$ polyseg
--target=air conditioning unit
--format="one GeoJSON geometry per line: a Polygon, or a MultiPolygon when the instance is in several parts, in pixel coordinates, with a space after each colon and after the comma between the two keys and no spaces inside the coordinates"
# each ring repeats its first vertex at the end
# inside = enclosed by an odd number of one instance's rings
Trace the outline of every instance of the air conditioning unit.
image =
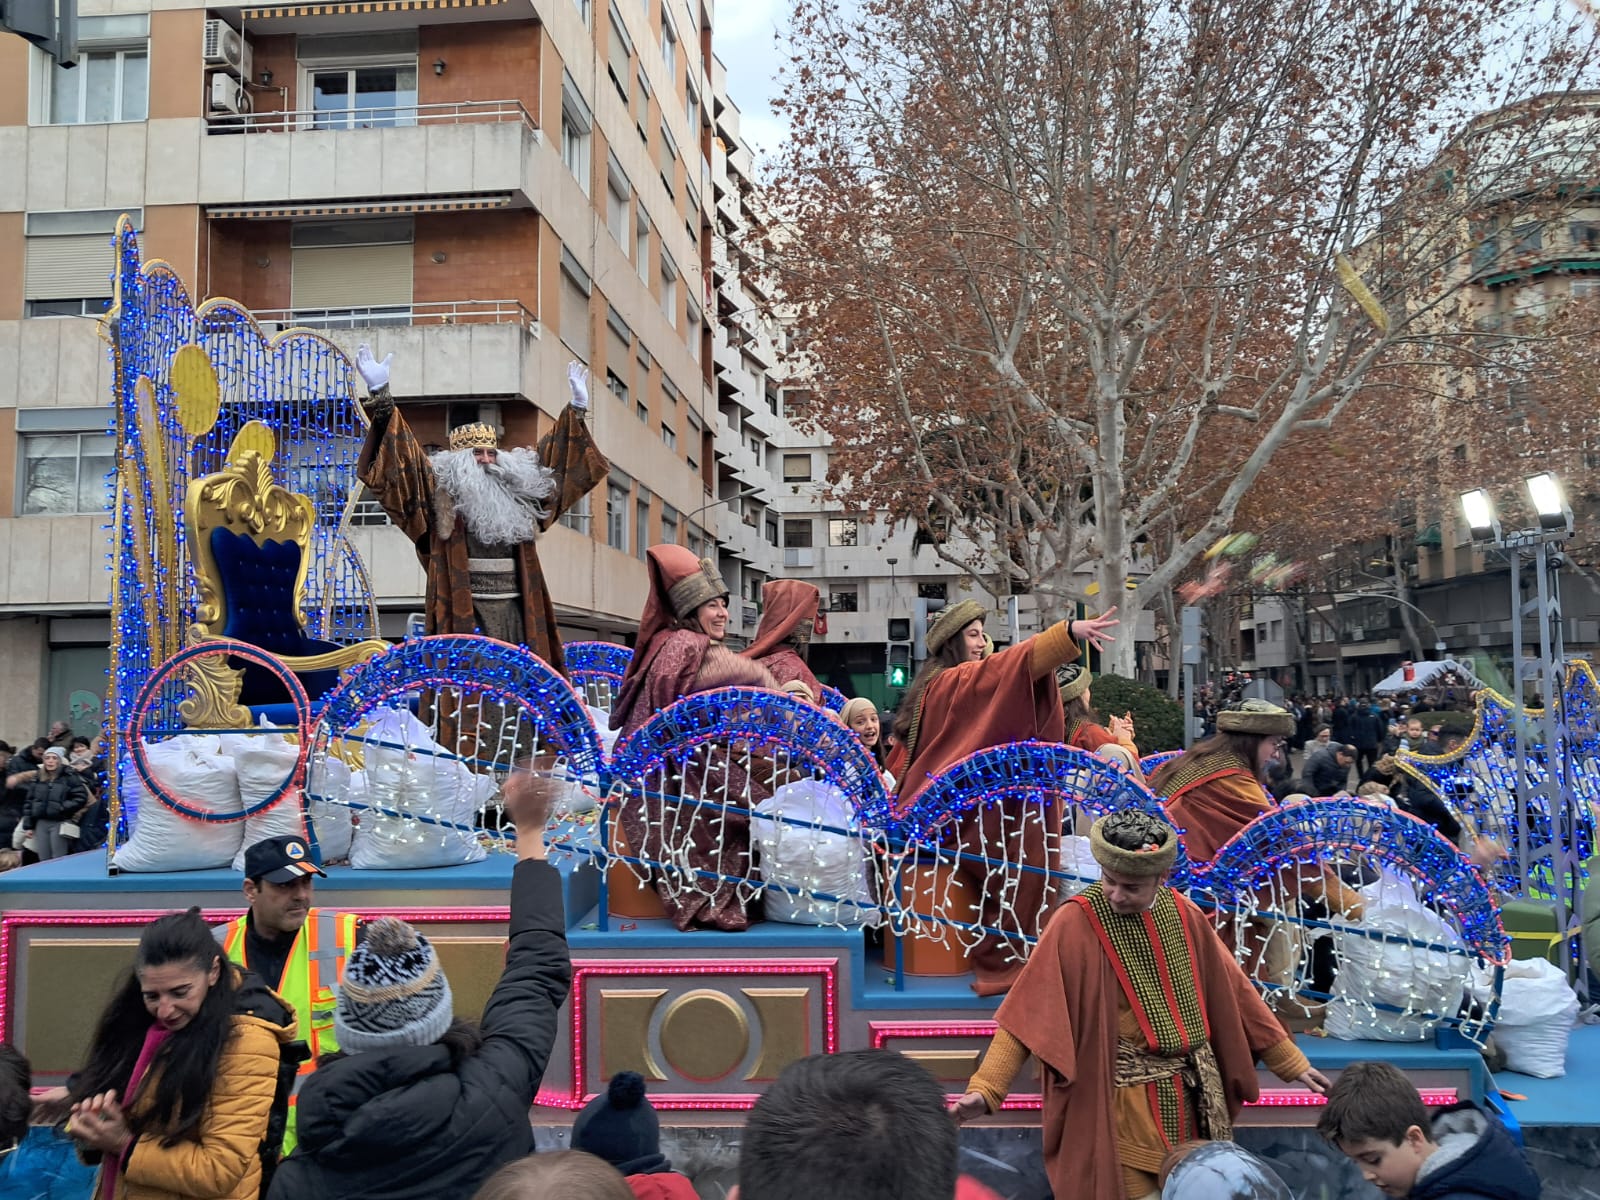
{"type": "Polygon", "coordinates": [[[249,112],[251,106],[248,92],[238,81],[230,75],[222,73],[213,74],[210,81],[209,109],[212,114],[237,114],[249,112]]]}
{"type": "Polygon", "coordinates": [[[204,26],[203,59],[205,66],[224,68],[248,81],[252,72],[252,50],[249,41],[221,19],[207,19],[204,26]]]}

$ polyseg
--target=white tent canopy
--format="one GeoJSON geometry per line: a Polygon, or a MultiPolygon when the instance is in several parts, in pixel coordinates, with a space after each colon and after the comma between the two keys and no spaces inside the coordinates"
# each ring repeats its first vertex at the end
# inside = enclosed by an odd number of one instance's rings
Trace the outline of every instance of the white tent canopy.
{"type": "Polygon", "coordinates": [[[1484,686],[1467,664],[1451,659],[1439,661],[1423,661],[1412,664],[1414,677],[1408,680],[1405,676],[1405,667],[1397,670],[1385,678],[1370,690],[1376,695],[1404,693],[1429,686],[1437,682],[1442,675],[1452,671],[1468,685],[1474,687],[1484,686]]]}

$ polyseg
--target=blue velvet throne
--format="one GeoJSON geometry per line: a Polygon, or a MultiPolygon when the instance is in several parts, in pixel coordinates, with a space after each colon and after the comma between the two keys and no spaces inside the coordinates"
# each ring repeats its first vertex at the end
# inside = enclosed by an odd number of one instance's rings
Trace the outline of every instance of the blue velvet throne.
{"type": "MultiPolygon", "coordinates": [[[[221,471],[189,483],[184,519],[199,595],[195,624],[190,629],[190,644],[223,638],[248,643],[276,657],[298,677],[314,705],[337,684],[344,669],[388,650],[388,643],[375,639],[344,645],[309,636],[303,611],[310,545],[316,518],[311,500],[274,483],[268,455],[246,448],[221,471]]],[[[241,726],[265,717],[274,724],[293,724],[294,714],[283,685],[266,668],[235,658],[214,657],[197,660],[204,667],[192,675],[198,696],[181,709],[190,725],[241,726]]]]}

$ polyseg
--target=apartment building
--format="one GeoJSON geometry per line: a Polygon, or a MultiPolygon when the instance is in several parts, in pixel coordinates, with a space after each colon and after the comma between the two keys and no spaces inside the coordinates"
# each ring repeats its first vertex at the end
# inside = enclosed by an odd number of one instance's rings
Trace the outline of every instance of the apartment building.
{"type": "MultiPolygon", "coordinates": [[[[361,341],[394,358],[394,392],[412,424],[429,441],[474,418],[498,425],[511,445],[533,441],[566,403],[565,363],[589,365],[594,433],[614,466],[608,483],[546,535],[542,555],[567,637],[621,637],[634,629],[645,593],[644,549],[663,539],[721,556],[732,587],[752,599],[782,561],[764,516],[776,482],[764,474],[777,439],[777,338],[755,321],[741,279],[754,188],[723,66],[715,58],[711,0],[327,0],[315,3],[154,5],[147,0],[80,0],[81,65],[65,72],[19,38],[0,38],[0,417],[0,737],[30,736],[56,715],[88,720],[103,692],[109,639],[103,478],[111,463],[106,358],[92,318],[109,300],[110,232],[119,212],[133,214],[147,255],[171,262],[196,298],[225,294],[255,311],[266,329],[311,325],[351,350],[361,341]]],[[[423,589],[412,550],[370,501],[357,507],[355,537],[370,569],[387,633],[399,633],[423,589]]]]}

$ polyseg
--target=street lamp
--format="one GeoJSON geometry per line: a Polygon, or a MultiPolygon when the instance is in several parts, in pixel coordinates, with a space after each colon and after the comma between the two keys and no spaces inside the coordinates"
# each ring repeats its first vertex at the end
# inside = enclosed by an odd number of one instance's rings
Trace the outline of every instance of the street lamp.
{"type": "Polygon", "coordinates": [[[1495,512],[1493,501],[1486,489],[1476,488],[1461,494],[1460,499],[1464,516],[1471,532],[1472,540],[1500,542],[1501,537],[1501,527],[1495,512]]]}
{"type": "Polygon", "coordinates": [[[1546,530],[1560,530],[1569,535],[1573,528],[1573,514],[1563,495],[1562,489],[1556,477],[1551,472],[1541,472],[1526,479],[1525,483],[1530,500],[1539,519],[1540,528],[1546,530]]]}
{"type": "Polygon", "coordinates": [[[1529,886],[1531,865],[1539,858],[1549,857],[1549,884],[1567,907],[1567,918],[1576,919],[1577,903],[1573,889],[1578,866],[1571,836],[1580,801],[1574,796],[1569,767],[1567,717],[1562,700],[1565,664],[1558,572],[1564,557],[1551,547],[1573,535],[1574,519],[1556,475],[1542,471],[1523,480],[1538,526],[1504,531],[1487,490],[1479,488],[1461,494],[1462,511],[1474,539],[1506,550],[1510,575],[1513,697],[1516,761],[1517,862],[1523,887],[1529,886]],[[1530,730],[1525,701],[1523,651],[1523,621],[1531,610],[1539,621],[1542,713],[1539,722],[1547,766],[1537,779],[1530,778],[1527,746],[1530,730]],[[1526,606],[1522,600],[1521,573],[1524,553],[1532,551],[1537,588],[1536,599],[1526,606]],[[1541,810],[1548,822],[1548,844],[1534,853],[1532,812],[1541,810]]]}

